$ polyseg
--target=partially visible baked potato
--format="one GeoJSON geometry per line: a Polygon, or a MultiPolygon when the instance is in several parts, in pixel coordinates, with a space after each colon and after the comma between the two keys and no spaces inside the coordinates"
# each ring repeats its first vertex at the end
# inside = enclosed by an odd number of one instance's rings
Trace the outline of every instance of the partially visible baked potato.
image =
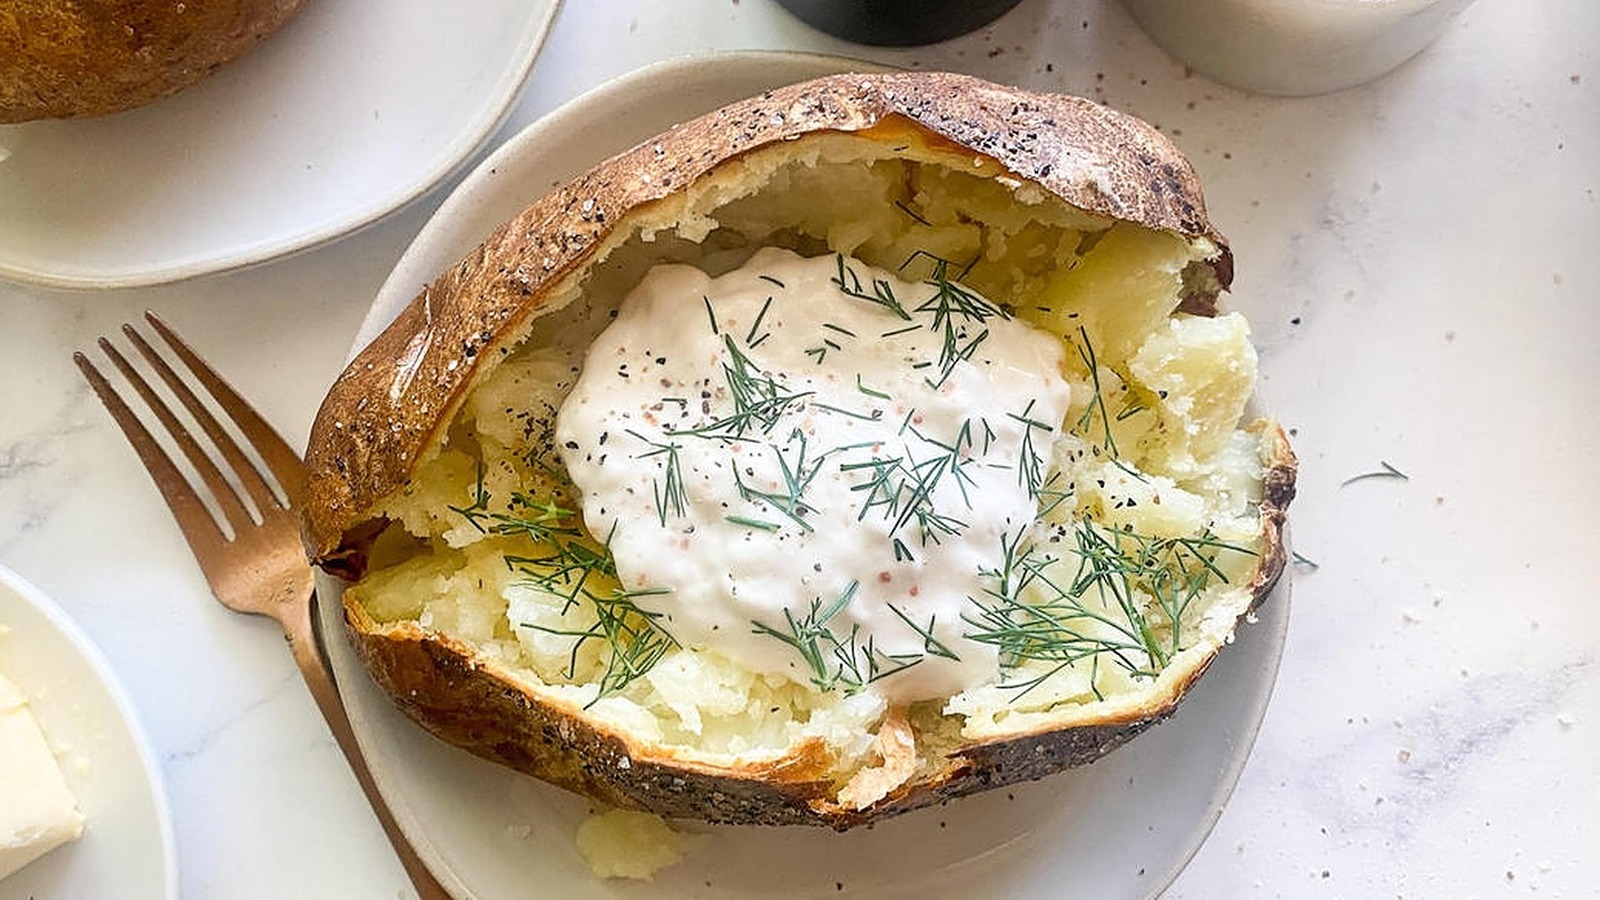
{"type": "Polygon", "coordinates": [[[97,116],[133,108],[184,89],[252,49],[293,15],[306,0],[9,0],[0,6],[0,124],[40,119],[97,116]]]}
{"type": "MultiPolygon", "coordinates": [[[[1295,457],[1275,421],[1243,419],[1254,386],[1255,357],[1238,314],[1221,314],[1216,298],[1231,280],[1231,254],[1207,218],[1192,167],[1147,124],[1084,99],[1018,90],[941,72],[834,76],[766,93],[682,125],[606,162],[535,203],[432,283],[334,384],[312,429],[307,544],[320,566],[350,582],[343,599],[350,638],[373,677],[411,718],[452,744],[619,807],[669,816],[842,828],[1098,759],[1170,713],[1276,581],[1285,563],[1281,530],[1294,491],[1295,457]],[[783,607],[712,635],[693,624],[706,607],[674,606],[660,595],[700,591],[708,579],[673,580],[666,573],[697,550],[862,528],[842,545],[896,546],[841,592],[808,575],[763,584],[783,607]],[[789,296],[783,280],[804,267],[839,267],[826,293],[864,300],[886,326],[857,348],[861,329],[823,320],[806,359],[899,359],[899,334],[945,329],[939,362],[901,353],[910,369],[929,368],[926,399],[895,409],[883,382],[848,369],[836,386],[859,410],[821,403],[824,387],[784,393],[781,383],[807,376],[779,368],[762,344],[780,318],[803,319],[839,297],[789,296]],[[831,445],[808,469],[804,414],[896,423],[923,448],[944,447],[942,473],[967,465],[1008,473],[984,493],[1024,486],[1025,522],[998,531],[967,586],[916,578],[920,568],[976,528],[976,470],[964,511],[927,504],[929,463],[880,449],[893,437],[831,445]],[[586,379],[658,383],[678,395],[665,354],[653,351],[617,367],[610,336],[627,321],[649,339],[694,328],[717,337],[703,359],[700,400],[674,395],[633,408],[639,417],[597,436],[575,426],[586,379]],[[974,349],[1001,323],[1055,347],[1031,364],[1063,405],[1051,407],[1038,396],[970,405],[961,437],[926,436],[918,411],[932,409],[949,378],[1012,364],[974,349]],[[822,528],[824,512],[753,478],[754,454],[771,452],[794,482],[827,472],[860,499],[844,529],[822,528]],[[678,475],[674,445],[710,439],[742,462],[722,483],[722,504],[678,475]],[[755,318],[731,319],[716,283],[749,275],[775,286],[755,318]],[[659,527],[683,535],[678,550],[635,558],[627,529],[659,527]],[[787,668],[763,668],[740,654],[752,634],[792,650],[787,668]],[[647,471],[646,486],[608,490],[591,476],[612,462],[647,471]],[[909,685],[907,673],[988,669],[951,690],[909,685]],[[960,614],[906,613],[918,593],[957,592],[960,614]],[[635,321],[640,297],[665,278],[675,286],[650,319],[635,321]],[[913,586],[873,617],[858,598],[913,586]],[[624,523],[616,502],[637,494],[648,522],[624,523]]],[[[727,565],[784,572],[798,544],[766,546],[727,565]]]]}

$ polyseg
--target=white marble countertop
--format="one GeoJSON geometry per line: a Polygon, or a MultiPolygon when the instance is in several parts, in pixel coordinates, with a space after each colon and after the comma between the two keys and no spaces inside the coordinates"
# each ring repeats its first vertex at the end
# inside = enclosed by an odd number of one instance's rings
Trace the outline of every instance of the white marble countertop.
{"type": "MultiPolygon", "coordinates": [[[[1296,101],[1247,96],[1187,73],[1152,46],[1116,6],[1081,0],[1027,0],[988,30],[936,47],[894,52],[849,45],[811,32],[766,0],[570,0],[503,135],[608,78],[664,57],[738,47],[815,49],[1089,95],[1158,123],[1200,169],[1214,220],[1231,238],[1239,264],[1232,304],[1254,320],[1268,402],[1295,431],[1303,470],[1292,518],[1299,553],[1293,615],[1278,687],[1250,762],[1217,828],[1168,897],[1600,897],[1600,607],[1587,565],[1600,546],[1600,7],[1589,0],[1480,1],[1416,60],[1370,86],[1296,101]],[[1343,484],[1387,461],[1410,477],[1343,484]]],[[[184,897],[396,897],[409,889],[270,622],[233,615],[215,604],[152,485],[71,364],[68,353],[152,307],[173,323],[295,442],[300,442],[379,283],[443,193],[436,191],[396,216],[328,247],[249,271],[154,289],[74,295],[0,284],[0,561],[46,589],[96,639],[128,687],[168,779],[184,897]]]]}

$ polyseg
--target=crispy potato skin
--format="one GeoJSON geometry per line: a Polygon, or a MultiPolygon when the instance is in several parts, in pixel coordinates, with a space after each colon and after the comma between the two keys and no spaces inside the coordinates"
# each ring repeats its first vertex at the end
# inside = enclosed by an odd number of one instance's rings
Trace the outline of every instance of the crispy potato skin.
{"type": "MultiPolygon", "coordinates": [[[[1210,291],[1184,298],[1184,310],[1210,315],[1232,275],[1228,246],[1207,219],[1194,171],[1177,150],[1151,126],[1083,99],[1031,93],[947,73],[840,75],[781,89],[716,111],[623,153],[534,203],[426,288],[374,342],[359,354],[333,387],[313,427],[308,454],[312,498],[306,526],[307,548],[328,573],[354,580],[365,568],[365,551],[383,522],[372,518],[377,502],[407,484],[417,464],[443,435],[467,393],[528,330],[559,291],[580,279],[604,240],[629,225],[629,218],[732,159],[813,132],[854,132],[883,141],[919,143],[962,161],[982,157],[1082,210],[1207,242],[1215,247],[1210,291]]],[[[1118,719],[1016,734],[954,748],[881,800],[859,811],[838,803],[823,748],[809,745],[774,763],[721,768],[676,757],[671,750],[634,740],[584,716],[582,711],[474,657],[469,647],[410,623],[378,624],[357,603],[344,604],[348,635],[374,679],[407,715],[441,738],[475,754],[615,806],[714,822],[823,825],[841,830],[990,788],[1030,780],[1095,760],[1170,715],[1216,654],[1189,665],[1164,691],[1118,719]]],[[[1268,594],[1284,569],[1283,522],[1294,493],[1296,461],[1281,428],[1270,422],[1261,516],[1264,551],[1251,584],[1253,606],[1268,594]]]]}
{"type": "MultiPolygon", "coordinates": [[[[1181,683],[1126,718],[966,745],[947,756],[934,771],[922,773],[864,811],[846,808],[832,800],[826,758],[810,746],[776,764],[721,769],[687,762],[600,726],[570,705],[557,703],[473,661],[469,648],[411,625],[379,627],[359,605],[345,603],[347,633],[374,679],[409,717],[440,738],[482,757],[619,808],[641,809],[668,817],[737,824],[818,825],[843,830],[966,795],[1039,778],[1096,760],[1169,716],[1217,656],[1215,652],[1185,673],[1181,683]]],[[[1287,558],[1281,535],[1297,472],[1297,462],[1282,429],[1272,424],[1270,458],[1260,510],[1266,549],[1250,586],[1256,607],[1278,582],[1287,558]]]]}
{"type": "Polygon", "coordinates": [[[103,115],[136,107],[190,86],[222,65],[246,53],[296,12],[304,0],[13,0],[0,6],[0,123],[103,115]]]}
{"type": "MultiPolygon", "coordinates": [[[[436,279],[353,361],[334,385],[313,426],[308,453],[311,497],[307,540],[313,555],[350,575],[359,572],[360,536],[347,534],[365,523],[375,502],[403,486],[423,452],[439,439],[486,360],[520,336],[560,283],[581,271],[602,239],[626,224],[627,214],[677,191],[717,166],[751,151],[820,131],[866,133],[889,142],[919,141],[970,157],[986,157],[1079,209],[1214,243],[1221,252],[1211,261],[1218,291],[1231,282],[1232,262],[1225,241],[1207,219],[1197,177],[1179,150],[1149,124],[1082,98],[1029,92],[950,73],[880,73],[831,76],[769,92],[690,121],[607,161],[530,206],[487,238],[472,254],[436,279]]],[[[1215,311],[1215,293],[1187,298],[1185,308],[1202,314],[1215,311]]]]}

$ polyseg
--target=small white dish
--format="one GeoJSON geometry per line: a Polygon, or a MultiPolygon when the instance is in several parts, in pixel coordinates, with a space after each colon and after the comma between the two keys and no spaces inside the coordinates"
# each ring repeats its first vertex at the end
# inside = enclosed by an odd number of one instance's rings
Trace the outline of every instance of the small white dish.
{"type": "Polygon", "coordinates": [[[126,900],[177,900],[179,888],[173,833],[161,773],[131,705],[100,651],[62,610],[34,586],[4,567],[0,571],[0,670],[30,698],[30,708],[62,760],[64,775],[87,822],[79,840],[61,846],[0,882],[0,899],[117,897],[126,900]]]}
{"type": "Polygon", "coordinates": [[[1123,5],[1151,39],[1172,56],[1214,80],[1245,91],[1282,96],[1309,96],[1353,87],[1379,77],[1412,58],[1434,41],[1473,0],[1123,0],[1123,5]]]}
{"type": "MultiPolygon", "coordinates": [[[[376,780],[423,857],[461,900],[506,900],[525,896],[699,898],[850,896],[939,900],[984,896],[1052,900],[1065,892],[1084,897],[1155,897],[1173,880],[1208,835],[1241,773],[1270,697],[1286,635],[1290,579],[1286,574],[1254,623],[1246,624],[1173,718],[1091,766],[907,815],[842,835],[820,829],[684,826],[706,836],[683,861],[645,882],[599,881],[575,850],[574,833],[591,808],[584,799],[445,745],[405,718],[370,680],[344,637],[338,584],[324,575],[319,582],[319,612],[338,682],[376,780]]],[[[754,51],[665,62],[625,76],[567,104],[507,142],[468,176],[420,233],[382,289],[359,333],[357,349],[382,330],[437,272],[445,270],[526,203],[606,157],[702,112],[775,86],[834,72],[881,68],[858,60],[754,51]]]]}
{"type": "Polygon", "coordinates": [[[320,245],[375,221],[419,196],[457,170],[493,134],[514,102],[552,21],[560,0],[468,0],[458,3],[315,0],[252,52],[185,91],[143,107],[105,117],[0,126],[0,277],[44,286],[80,289],[119,288],[164,283],[255,264],[320,245]]]}

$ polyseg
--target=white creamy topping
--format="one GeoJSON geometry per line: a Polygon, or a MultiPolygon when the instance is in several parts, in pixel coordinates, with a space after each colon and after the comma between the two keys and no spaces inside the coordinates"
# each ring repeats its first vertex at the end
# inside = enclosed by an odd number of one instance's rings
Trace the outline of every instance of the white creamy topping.
{"type": "Polygon", "coordinates": [[[623,300],[614,322],[591,344],[577,385],[558,413],[557,440],[567,469],[581,493],[586,526],[610,544],[623,584],[636,598],[686,648],[711,648],[753,670],[829,687],[877,691],[895,703],[950,695],[998,674],[994,647],[965,639],[963,617],[1003,559],[1002,545],[1031,528],[1069,400],[1061,343],[952,281],[909,282],[855,260],[765,248],[738,270],[714,279],[687,265],[659,265],[623,300]]]}

